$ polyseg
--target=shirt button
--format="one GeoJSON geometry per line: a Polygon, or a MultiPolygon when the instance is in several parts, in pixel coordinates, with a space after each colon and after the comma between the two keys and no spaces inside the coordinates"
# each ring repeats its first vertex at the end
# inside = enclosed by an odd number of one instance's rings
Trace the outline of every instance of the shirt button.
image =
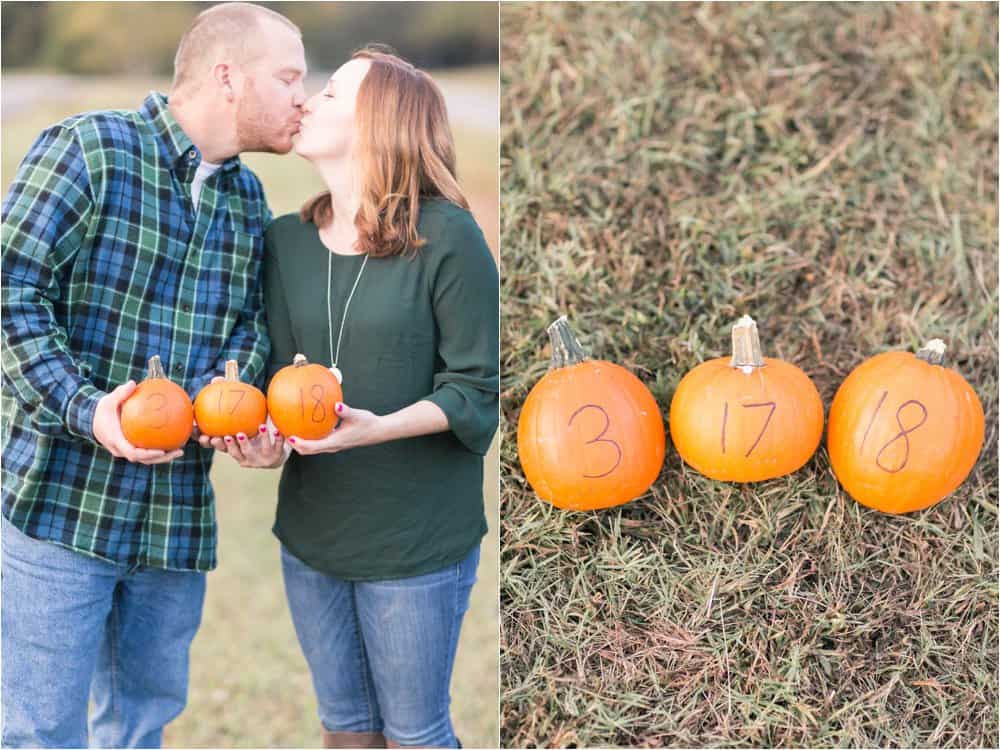
{"type": "Polygon", "coordinates": [[[183,371],[183,365],[180,363],[176,363],[173,368],[174,372],[178,374],[182,373],[183,371]]]}
{"type": "Polygon", "coordinates": [[[192,308],[190,304],[183,304],[182,307],[182,311],[185,313],[190,313],[192,308]]]}
{"type": "Polygon", "coordinates": [[[193,149],[188,152],[188,157],[190,160],[194,160],[197,156],[197,151],[193,149]]]}

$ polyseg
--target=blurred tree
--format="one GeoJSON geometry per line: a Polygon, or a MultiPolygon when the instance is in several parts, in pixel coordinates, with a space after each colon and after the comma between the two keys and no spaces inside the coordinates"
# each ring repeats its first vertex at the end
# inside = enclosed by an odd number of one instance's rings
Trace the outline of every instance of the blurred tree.
{"type": "Polygon", "coordinates": [[[46,27],[46,17],[50,4],[39,2],[2,2],[0,6],[2,21],[0,25],[0,47],[3,67],[16,67],[32,63],[41,45],[46,27]]]}
{"type": "MultiPolygon", "coordinates": [[[[66,3],[2,2],[3,64],[7,68],[38,67],[64,72],[87,74],[145,74],[170,75],[177,43],[194,16],[209,5],[197,2],[78,2],[66,3]]],[[[420,67],[435,68],[478,63],[496,64],[498,57],[498,4],[490,2],[273,2],[261,3],[284,14],[300,26],[311,68],[326,72],[345,60],[353,51],[369,42],[385,43],[420,67]]]]}
{"type": "Polygon", "coordinates": [[[42,53],[42,61],[46,66],[70,72],[88,74],[110,73],[129,74],[172,74],[173,60],[180,37],[198,11],[197,4],[184,2],[146,3],[120,2],[76,2],[70,3],[53,3],[47,15],[46,33],[42,53]]]}

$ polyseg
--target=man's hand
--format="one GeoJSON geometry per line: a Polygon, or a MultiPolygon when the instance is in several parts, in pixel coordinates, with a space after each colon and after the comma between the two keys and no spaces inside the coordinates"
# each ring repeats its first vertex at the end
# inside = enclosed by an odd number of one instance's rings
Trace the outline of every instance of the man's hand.
{"type": "Polygon", "coordinates": [[[154,450],[138,448],[132,445],[125,437],[121,429],[120,416],[121,405],[136,389],[136,383],[131,380],[99,399],[94,415],[93,426],[94,438],[114,456],[133,462],[149,465],[167,463],[183,455],[183,451],[179,449],[168,453],[162,450],[154,450]]]}

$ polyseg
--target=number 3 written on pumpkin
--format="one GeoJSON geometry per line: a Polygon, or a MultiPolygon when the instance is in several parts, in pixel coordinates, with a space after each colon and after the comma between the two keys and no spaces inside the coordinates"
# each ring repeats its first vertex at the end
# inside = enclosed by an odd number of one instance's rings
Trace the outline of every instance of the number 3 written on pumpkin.
{"type": "MultiPolygon", "coordinates": [[[[742,404],[742,408],[751,408],[770,407],[769,411],[760,432],[755,440],[743,457],[748,457],[758,445],[766,430],[776,409],[776,402],[772,401],[752,404],[742,404]]],[[[724,409],[721,436],[721,445],[722,453],[726,454],[726,432],[728,417],[729,406],[728,401],[724,403],[724,409]]]]}
{"type": "Polygon", "coordinates": [[[572,426],[574,419],[582,412],[588,409],[594,409],[599,411],[605,418],[605,423],[603,428],[596,437],[586,442],[586,445],[597,443],[606,443],[611,445],[615,448],[617,455],[615,462],[608,470],[600,474],[583,474],[583,478],[602,478],[611,474],[620,464],[623,456],[621,448],[617,442],[604,436],[607,432],[610,426],[610,418],[605,409],[597,404],[586,404],[575,411],[569,419],[568,426],[572,426]]]}
{"type": "Polygon", "coordinates": [[[167,400],[165,395],[161,393],[151,393],[147,398],[145,402],[150,413],[156,413],[160,415],[160,420],[155,423],[149,422],[148,427],[154,429],[158,429],[162,428],[166,425],[168,418],[166,407],[167,400]],[[153,404],[155,400],[156,405],[153,404]]]}

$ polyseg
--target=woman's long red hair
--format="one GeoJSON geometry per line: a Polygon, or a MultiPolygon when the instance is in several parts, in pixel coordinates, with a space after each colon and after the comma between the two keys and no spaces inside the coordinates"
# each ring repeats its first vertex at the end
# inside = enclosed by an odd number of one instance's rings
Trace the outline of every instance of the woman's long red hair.
{"type": "MultiPolygon", "coordinates": [[[[424,243],[417,233],[420,197],[440,197],[467,209],[468,203],[457,182],[455,150],[443,96],[429,75],[396,56],[377,49],[364,48],[351,58],[369,60],[371,65],[358,91],[356,106],[358,152],[363,177],[360,206],[354,220],[359,236],[357,251],[376,257],[395,255],[414,251],[424,243]]],[[[310,199],[300,210],[301,219],[322,226],[333,219],[332,201],[328,190],[310,199]]]]}

